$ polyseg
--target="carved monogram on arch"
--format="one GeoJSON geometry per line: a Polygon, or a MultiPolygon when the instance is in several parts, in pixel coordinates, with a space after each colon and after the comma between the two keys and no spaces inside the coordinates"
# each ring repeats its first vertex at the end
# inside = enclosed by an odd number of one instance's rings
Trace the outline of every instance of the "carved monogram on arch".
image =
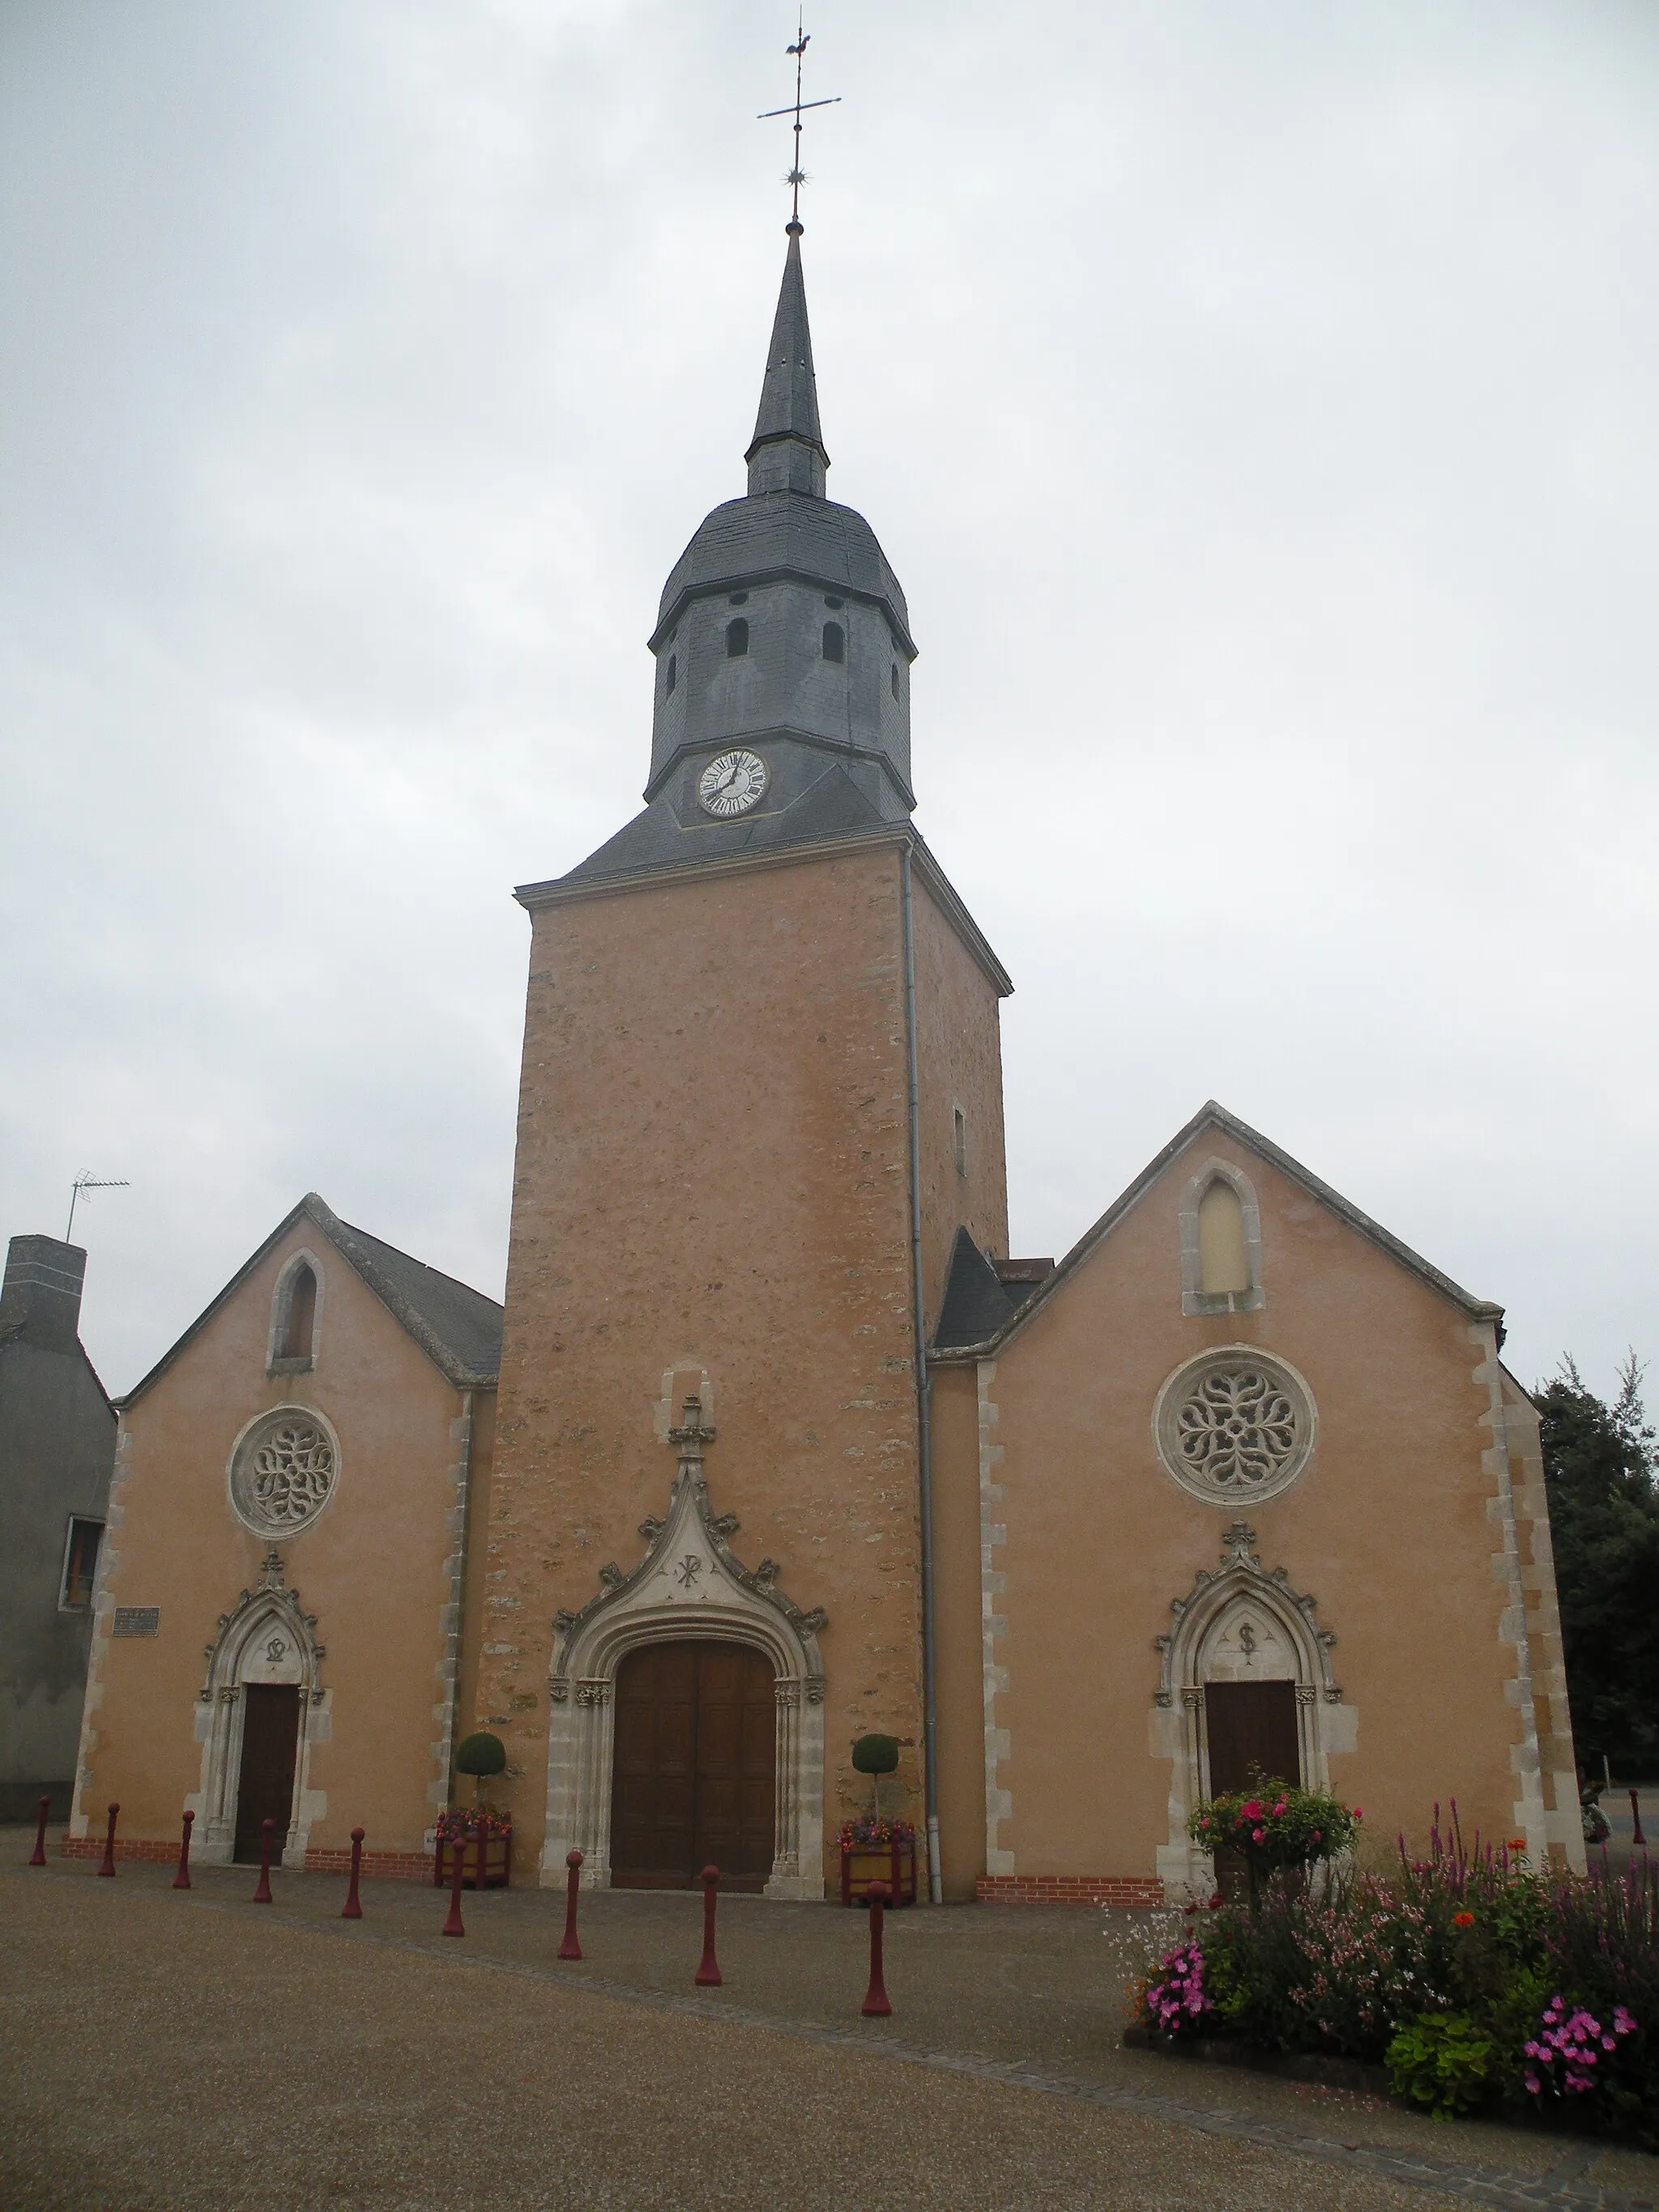
{"type": "Polygon", "coordinates": [[[1197,1654],[1190,1632],[1182,1634],[1196,1607],[1200,1607],[1199,1643],[1235,1594],[1248,1594],[1289,1629],[1292,1618],[1299,1616],[1319,1674],[1317,1683],[1298,1682],[1297,1700],[1305,1705],[1321,1698],[1330,1705],[1340,1704],[1343,1692],[1334,1679],[1330,1655],[1338,1640],[1334,1632],[1317,1623],[1316,1596],[1292,1589],[1285,1566],[1265,1571],[1255,1550],[1255,1531],[1242,1520],[1232,1523],[1224,1540],[1221,1571],[1197,1571],[1188,1595],[1170,1600],[1175,1630],[1153,1639],[1161,1661],[1160,1682],[1154,1698],[1158,1706],[1174,1707],[1177,1696],[1189,1711],[1202,1702],[1202,1688],[1176,1679],[1177,1644],[1182,1644],[1182,1669],[1192,1663],[1197,1654]]]}
{"type": "MultiPolygon", "coordinates": [[[[781,1571],[778,1562],[765,1557],[751,1570],[737,1557],[729,1542],[741,1526],[736,1514],[714,1514],[702,1470],[702,1446],[714,1439],[714,1430],[704,1425],[697,1401],[688,1400],[684,1423],[670,1431],[670,1440],[679,1447],[680,1462],[665,1517],[648,1516],[638,1525],[647,1549],[638,1564],[627,1572],[613,1560],[598,1569],[599,1591],[580,1609],[560,1608],[553,1619],[558,1643],[551,1672],[550,1693],[555,1704],[592,1702],[590,1684],[569,1677],[567,1659],[590,1620],[665,1570],[681,1601],[697,1601],[720,1575],[781,1615],[811,1653],[815,1638],[829,1624],[823,1608],[802,1609],[777,1587],[781,1571]],[[665,1538],[672,1526],[702,1540],[707,1550],[687,1549],[677,1540],[674,1557],[665,1557],[665,1538]],[[682,1509],[689,1499],[693,1516],[689,1522],[682,1509]]],[[[807,1704],[816,1705],[823,1700],[823,1678],[814,1665],[799,1686],[807,1704]]]]}

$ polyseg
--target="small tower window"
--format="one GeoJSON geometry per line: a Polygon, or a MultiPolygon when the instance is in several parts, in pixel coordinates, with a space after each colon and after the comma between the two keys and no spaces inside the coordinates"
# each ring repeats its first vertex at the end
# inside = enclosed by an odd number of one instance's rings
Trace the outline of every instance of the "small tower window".
{"type": "Polygon", "coordinates": [[[745,618],[740,617],[733,619],[727,624],[726,631],[726,650],[728,658],[746,657],[749,648],[749,625],[745,618]]]}
{"type": "Polygon", "coordinates": [[[302,1262],[289,1277],[285,1316],[276,1357],[280,1359],[311,1362],[317,1297],[316,1278],[310,1266],[302,1262]]]}
{"type": "Polygon", "coordinates": [[[1239,1195],[1229,1182],[1218,1177],[1204,1191],[1198,1207],[1200,1287],[1204,1296],[1215,1297],[1247,1291],[1250,1285],[1243,1209],[1239,1195]]]}
{"type": "Polygon", "coordinates": [[[893,698],[896,701],[900,696],[900,681],[897,663],[892,663],[890,669],[890,687],[893,698]]]}
{"type": "Polygon", "coordinates": [[[964,1110],[958,1105],[953,1107],[953,1153],[956,1172],[964,1178],[968,1171],[966,1121],[964,1110]]]}
{"type": "Polygon", "coordinates": [[[844,602],[841,597],[825,595],[823,603],[829,608],[835,611],[839,611],[843,607],[844,602]]]}
{"type": "Polygon", "coordinates": [[[667,661],[665,682],[665,696],[672,695],[676,688],[678,677],[677,662],[677,654],[671,653],[667,661]]]}
{"type": "Polygon", "coordinates": [[[829,622],[823,624],[822,640],[822,656],[827,662],[843,663],[845,657],[845,635],[842,626],[836,622],[829,622]]]}

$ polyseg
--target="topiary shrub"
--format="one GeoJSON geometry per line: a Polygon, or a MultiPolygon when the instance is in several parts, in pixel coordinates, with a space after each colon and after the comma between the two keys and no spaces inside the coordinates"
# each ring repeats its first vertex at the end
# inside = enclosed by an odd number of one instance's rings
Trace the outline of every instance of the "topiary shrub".
{"type": "Polygon", "coordinates": [[[471,1735],[462,1741],[456,1753],[455,1761],[457,1771],[475,1778],[475,1801],[482,1802],[483,1779],[501,1773],[507,1764],[506,1748],[501,1739],[489,1731],[481,1731],[471,1735]]]}
{"type": "Polygon", "coordinates": [[[872,1777],[875,1815],[879,1820],[879,1777],[896,1771],[899,1762],[899,1746],[896,1740],[887,1735],[868,1734],[855,1741],[852,1751],[852,1761],[854,1770],[872,1777]]]}

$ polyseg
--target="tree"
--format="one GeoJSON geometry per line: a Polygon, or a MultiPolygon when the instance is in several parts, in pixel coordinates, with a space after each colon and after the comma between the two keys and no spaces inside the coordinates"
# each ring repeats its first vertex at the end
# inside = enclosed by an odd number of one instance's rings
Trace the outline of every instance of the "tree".
{"type": "Polygon", "coordinates": [[[1632,1351],[1620,1370],[1620,1391],[1610,1404],[1589,1389],[1570,1357],[1554,1378],[1534,1392],[1542,1419],[1542,1444],[1572,1722],[1578,1759],[1593,1772],[1605,1758],[1623,1775],[1659,1772],[1659,1455],[1641,1397],[1642,1370],[1632,1351]]]}

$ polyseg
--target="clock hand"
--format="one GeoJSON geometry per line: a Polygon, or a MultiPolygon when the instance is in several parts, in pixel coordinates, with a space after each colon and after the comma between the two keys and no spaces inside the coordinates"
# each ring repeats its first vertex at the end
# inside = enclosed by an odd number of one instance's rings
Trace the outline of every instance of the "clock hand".
{"type": "Polygon", "coordinates": [[[742,763],[734,762],[725,778],[715,787],[716,792],[722,792],[728,788],[739,772],[742,763]]]}

